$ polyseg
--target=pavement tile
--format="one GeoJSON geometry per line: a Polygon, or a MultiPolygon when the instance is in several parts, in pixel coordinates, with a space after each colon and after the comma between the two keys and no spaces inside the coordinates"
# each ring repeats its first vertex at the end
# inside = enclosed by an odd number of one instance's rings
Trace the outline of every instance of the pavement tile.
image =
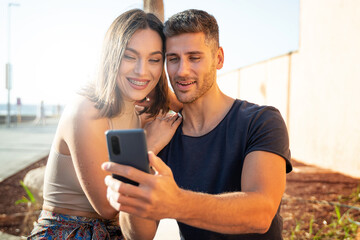
{"type": "Polygon", "coordinates": [[[56,130],[58,119],[56,118],[49,118],[45,125],[37,125],[32,122],[27,122],[14,125],[8,128],[4,125],[0,125],[0,163],[1,167],[0,172],[0,182],[23,169],[44,157],[48,155],[56,130]]]}

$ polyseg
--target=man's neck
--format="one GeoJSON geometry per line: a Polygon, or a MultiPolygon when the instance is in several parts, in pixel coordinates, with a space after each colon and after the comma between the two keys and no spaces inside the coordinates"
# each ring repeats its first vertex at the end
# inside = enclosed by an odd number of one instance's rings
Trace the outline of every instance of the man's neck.
{"type": "Polygon", "coordinates": [[[184,104],[182,114],[183,112],[183,126],[182,128],[183,134],[190,136],[201,136],[206,134],[215,128],[221,121],[226,115],[230,109],[234,101],[234,99],[228,96],[221,92],[217,84],[213,84],[215,85],[206,93],[201,97],[194,102],[188,104],[184,104]]]}

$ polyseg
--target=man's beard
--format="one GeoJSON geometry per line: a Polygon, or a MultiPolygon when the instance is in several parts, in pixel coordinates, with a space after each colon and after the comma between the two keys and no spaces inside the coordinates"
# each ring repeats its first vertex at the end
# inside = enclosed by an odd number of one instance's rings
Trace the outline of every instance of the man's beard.
{"type": "MultiPolygon", "coordinates": [[[[216,76],[216,68],[212,66],[211,68],[206,74],[203,79],[202,84],[199,89],[196,89],[194,93],[191,94],[192,96],[187,97],[188,93],[183,93],[177,89],[173,87],[175,94],[177,98],[181,103],[186,104],[192,103],[194,102],[208,92],[208,90],[212,87],[215,82],[216,76]]],[[[174,84],[179,81],[196,81],[195,85],[199,83],[198,78],[191,77],[187,78],[181,77],[175,77],[174,81],[174,84]]]]}

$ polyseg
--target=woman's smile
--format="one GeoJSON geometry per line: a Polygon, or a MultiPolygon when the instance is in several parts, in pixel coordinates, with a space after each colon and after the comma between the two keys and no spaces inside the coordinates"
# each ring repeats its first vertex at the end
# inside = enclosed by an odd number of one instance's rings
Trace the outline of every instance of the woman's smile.
{"type": "Polygon", "coordinates": [[[146,88],[150,82],[150,80],[134,78],[127,78],[127,79],[132,87],[138,90],[141,90],[146,88]]]}

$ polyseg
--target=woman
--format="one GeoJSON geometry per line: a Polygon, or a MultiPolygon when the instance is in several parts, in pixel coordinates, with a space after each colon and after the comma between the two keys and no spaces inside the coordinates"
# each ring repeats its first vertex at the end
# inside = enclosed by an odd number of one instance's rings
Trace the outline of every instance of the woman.
{"type": "MultiPolygon", "coordinates": [[[[141,120],[135,109],[135,104],[144,99],[149,100],[147,96],[151,92],[154,97],[146,111],[147,116],[153,117],[168,110],[168,87],[164,69],[164,44],[165,38],[162,32],[162,23],[152,14],[146,13],[141,10],[130,10],[119,16],[111,25],[105,37],[103,52],[98,79],[94,84],[84,90],[65,110],[60,120],[46,168],[44,183],[44,200],[43,209],[29,239],[92,239],[121,239],[121,232],[116,219],[117,211],[110,206],[106,198],[106,187],[103,180],[106,174],[100,168],[102,162],[108,159],[105,135],[105,131],[111,129],[141,128],[141,120]]],[[[151,122],[148,131],[148,149],[157,152],[168,143],[182,119],[176,114],[156,118],[151,122]]]]}

